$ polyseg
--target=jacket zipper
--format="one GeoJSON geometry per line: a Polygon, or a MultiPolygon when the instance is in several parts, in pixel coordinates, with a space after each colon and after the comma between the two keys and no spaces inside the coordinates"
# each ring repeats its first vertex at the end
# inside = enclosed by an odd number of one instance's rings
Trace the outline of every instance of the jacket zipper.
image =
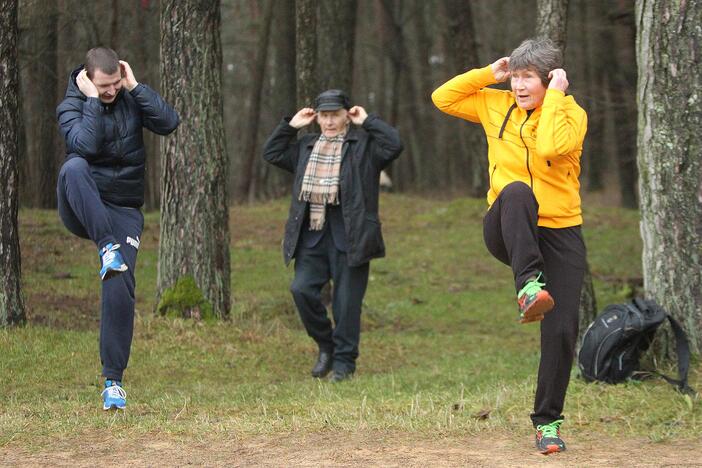
{"type": "Polygon", "coordinates": [[[493,184],[492,182],[494,177],[494,173],[496,170],[496,164],[494,164],[493,168],[490,174],[490,187],[494,192],[493,184]]]}
{"type": "Polygon", "coordinates": [[[520,127],[520,138],[525,146],[526,152],[526,167],[530,177],[530,186],[533,191],[533,176],[530,169],[529,162],[529,149],[524,140],[522,134],[522,130],[524,126],[528,120],[534,109],[527,111],[527,116],[526,118],[520,127]]]}

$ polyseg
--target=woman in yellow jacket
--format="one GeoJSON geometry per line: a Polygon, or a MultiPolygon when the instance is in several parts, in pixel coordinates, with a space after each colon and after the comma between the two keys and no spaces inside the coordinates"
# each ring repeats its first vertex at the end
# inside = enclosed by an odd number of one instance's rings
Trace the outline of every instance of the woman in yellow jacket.
{"type": "Polygon", "coordinates": [[[581,232],[582,221],[579,191],[580,158],[587,124],[586,112],[566,92],[569,85],[559,49],[548,39],[525,40],[509,57],[504,57],[483,68],[473,69],[450,80],[434,91],[432,98],[437,108],[446,113],[482,125],[487,137],[490,187],[487,194],[489,209],[484,219],[484,239],[490,253],[513,270],[521,323],[541,321],[541,356],[532,422],[536,429],[536,446],[543,454],[566,450],[560,435],[563,408],[577,338],[579,301],[586,263],[586,254],[581,232]],[[510,78],[511,91],[487,88],[510,78]]]}

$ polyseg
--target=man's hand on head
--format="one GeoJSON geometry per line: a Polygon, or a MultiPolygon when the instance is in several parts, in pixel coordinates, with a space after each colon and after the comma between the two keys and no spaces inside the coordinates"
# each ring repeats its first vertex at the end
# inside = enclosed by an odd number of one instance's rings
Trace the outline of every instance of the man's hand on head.
{"type": "Polygon", "coordinates": [[[80,90],[85,96],[90,97],[98,98],[99,94],[97,88],[87,76],[87,70],[83,69],[76,77],[76,83],[80,90]]]}
{"type": "Polygon", "coordinates": [[[310,124],[315,119],[316,115],[315,111],[311,108],[302,108],[296,113],[290,121],[289,125],[297,129],[299,129],[305,126],[310,124]]]}
{"type": "Polygon", "coordinates": [[[352,123],[356,125],[362,125],[368,116],[368,115],[364,108],[360,106],[354,106],[348,111],[348,115],[352,123]]]}
{"type": "Polygon", "coordinates": [[[550,89],[556,89],[561,91],[565,93],[569,85],[566,74],[565,70],[559,68],[554,70],[550,71],[548,77],[550,80],[548,87],[550,89]]]}
{"type": "Polygon", "coordinates": [[[128,91],[132,91],[138,84],[135,78],[132,70],[129,64],[125,61],[120,60],[119,62],[121,70],[122,76],[122,81],[123,85],[128,91]]]}

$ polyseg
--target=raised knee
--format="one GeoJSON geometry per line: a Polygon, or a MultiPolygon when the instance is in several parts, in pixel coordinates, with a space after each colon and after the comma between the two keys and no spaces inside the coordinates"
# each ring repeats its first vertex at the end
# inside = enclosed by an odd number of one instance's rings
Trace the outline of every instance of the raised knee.
{"type": "Polygon", "coordinates": [[[68,176],[84,172],[89,170],[89,165],[87,161],[82,157],[78,156],[69,155],[69,159],[63,164],[61,171],[64,175],[68,176]]]}
{"type": "Polygon", "coordinates": [[[516,181],[510,183],[503,188],[501,194],[506,197],[519,197],[528,196],[533,194],[531,187],[525,183],[520,181],[516,181]]]}

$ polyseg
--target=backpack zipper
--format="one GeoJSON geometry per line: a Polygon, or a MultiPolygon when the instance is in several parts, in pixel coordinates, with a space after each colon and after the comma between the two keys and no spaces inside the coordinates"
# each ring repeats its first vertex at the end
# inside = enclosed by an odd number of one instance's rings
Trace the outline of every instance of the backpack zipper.
{"type": "Polygon", "coordinates": [[[608,334],[602,339],[595,355],[594,363],[595,367],[594,372],[594,376],[596,377],[598,373],[598,369],[599,355],[603,346],[608,338],[615,333],[616,333],[622,330],[622,327],[618,327],[608,334]]]}

